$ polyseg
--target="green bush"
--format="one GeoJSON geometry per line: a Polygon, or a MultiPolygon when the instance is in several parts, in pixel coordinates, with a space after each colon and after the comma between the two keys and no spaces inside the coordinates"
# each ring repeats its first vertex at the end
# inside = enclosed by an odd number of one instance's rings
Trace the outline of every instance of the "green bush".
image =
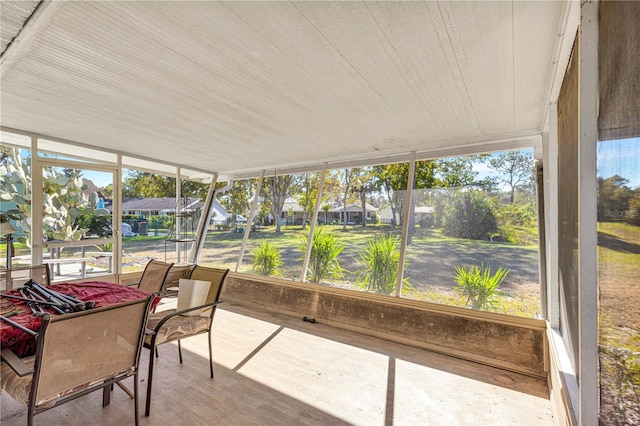
{"type": "MultiPolygon", "coordinates": [[[[343,269],[339,262],[338,257],[347,245],[339,240],[334,233],[325,233],[320,229],[314,233],[307,274],[312,276],[310,282],[315,283],[319,282],[331,276],[340,279],[343,275],[343,269]]],[[[308,241],[308,237],[301,240],[298,244],[299,250],[305,255],[308,241]]]]}
{"type": "Polygon", "coordinates": [[[473,265],[467,267],[461,266],[455,266],[457,290],[463,297],[466,297],[466,305],[471,304],[472,309],[486,310],[491,309],[495,310],[499,305],[498,296],[502,296],[506,294],[498,289],[510,271],[507,268],[499,267],[494,275],[491,275],[491,268],[482,264],[481,266],[473,265]]]}
{"type": "Polygon", "coordinates": [[[148,229],[156,228],[166,229],[170,227],[173,223],[173,215],[152,215],[147,218],[148,225],[148,229]]]}
{"type": "Polygon", "coordinates": [[[484,193],[477,191],[471,191],[458,194],[446,210],[446,214],[444,228],[444,234],[451,237],[481,240],[490,240],[492,236],[498,232],[498,224],[491,205],[484,193]]]}
{"type": "Polygon", "coordinates": [[[80,215],[76,220],[76,226],[87,230],[87,234],[93,235],[97,235],[100,237],[110,237],[112,234],[112,215],[105,215],[87,214],[85,215],[80,215]]]}
{"type": "Polygon", "coordinates": [[[277,275],[277,268],[282,265],[281,255],[278,248],[267,241],[261,241],[260,244],[253,252],[252,270],[257,273],[266,276],[273,276],[277,275]]]}
{"type": "Polygon", "coordinates": [[[498,204],[495,210],[499,229],[497,233],[500,240],[516,244],[536,244],[538,231],[537,226],[537,215],[535,202],[527,202],[529,203],[498,204]]]}
{"type": "MultiPolygon", "coordinates": [[[[363,267],[356,280],[356,285],[367,290],[382,294],[392,294],[395,292],[400,258],[399,246],[400,242],[400,238],[395,238],[391,235],[386,236],[382,235],[378,235],[374,240],[370,240],[366,249],[363,253],[358,253],[360,258],[358,263],[363,267]]],[[[409,287],[409,283],[405,280],[405,284],[409,287]]]]}
{"type": "Polygon", "coordinates": [[[640,198],[634,198],[629,200],[628,209],[628,215],[625,220],[631,225],[640,226],[640,198]]]}

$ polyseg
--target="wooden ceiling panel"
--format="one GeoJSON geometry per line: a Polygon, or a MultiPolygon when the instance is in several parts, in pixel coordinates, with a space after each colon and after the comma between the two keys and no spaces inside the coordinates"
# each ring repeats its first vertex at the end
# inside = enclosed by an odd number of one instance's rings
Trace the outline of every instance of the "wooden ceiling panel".
{"type": "Polygon", "coordinates": [[[450,147],[479,146],[497,140],[515,139],[541,132],[562,5],[557,2],[269,2],[127,2],[105,1],[97,2],[45,2],[23,42],[2,56],[2,126],[121,151],[128,154],[226,174],[258,172],[263,169],[316,165],[326,161],[364,161],[371,158],[450,147]]]}

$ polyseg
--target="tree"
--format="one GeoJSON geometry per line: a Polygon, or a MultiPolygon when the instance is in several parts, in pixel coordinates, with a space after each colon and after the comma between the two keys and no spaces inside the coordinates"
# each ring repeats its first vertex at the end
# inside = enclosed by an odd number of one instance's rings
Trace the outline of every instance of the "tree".
{"type": "Polygon", "coordinates": [[[323,204],[321,208],[324,212],[325,222],[326,225],[327,223],[327,213],[331,208],[332,207],[328,204],[323,204]]]}
{"type": "Polygon", "coordinates": [[[627,218],[627,222],[631,224],[631,225],[640,226],[640,194],[638,194],[637,198],[634,198],[629,201],[628,210],[629,214],[627,218]]]}
{"type": "Polygon", "coordinates": [[[374,166],[372,169],[372,184],[377,191],[381,191],[386,197],[392,212],[391,223],[393,227],[397,226],[396,219],[396,213],[397,205],[394,201],[394,194],[395,180],[394,168],[395,164],[389,164],[387,165],[374,166]]]}
{"type": "Polygon", "coordinates": [[[436,167],[437,185],[446,188],[459,188],[469,186],[474,186],[478,184],[476,180],[478,173],[472,169],[474,162],[479,161],[486,156],[476,155],[470,156],[466,156],[438,159],[436,162],[436,167]]]}
{"type": "Polygon", "coordinates": [[[298,195],[297,199],[298,203],[303,209],[303,214],[302,229],[306,229],[306,225],[307,219],[313,215],[317,193],[318,178],[317,174],[306,173],[301,178],[301,191],[298,195]]]}
{"type": "Polygon", "coordinates": [[[629,180],[618,175],[615,175],[605,179],[598,176],[598,197],[597,202],[598,220],[603,221],[607,221],[619,219],[625,219],[626,212],[629,210],[629,203],[634,197],[635,191],[628,187],[629,180]]]}
{"type": "Polygon", "coordinates": [[[511,152],[502,153],[495,157],[490,157],[488,164],[489,167],[500,174],[495,178],[509,187],[510,193],[510,202],[514,204],[516,190],[523,189],[533,185],[535,181],[534,179],[535,173],[532,153],[519,151],[509,151],[511,152]]]}
{"type": "Polygon", "coordinates": [[[231,188],[220,196],[220,203],[224,206],[228,213],[232,214],[231,222],[235,225],[237,222],[237,215],[246,212],[248,209],[252,190],[254,185],[251,180],[239,180],[233,182],[231,188]]]}
{"type": "Polygon", "coordinates": [[[353,190],[358,181],[359,176],[361,173],[361,168],[347,168],[339,171],[339,179],[341,183],[342,200],[343,214],[343,231],[346,231],[347,227],[347,208],[351,201],[355,201],[349,196],[353,193],[353,190]]]}
{"type": "Polygon", "coordinates": [[[476,190],[472,191],[459,192],[452,202],[447,208],[444,227],[444,234],[451,237],[481,240],[489,240],[493,234],[498,233],[498,224],[491,205],[482,192],[476,190]]]}
{"type": "MultiPolygon", "coordinates": [[[[176,178],[157,174],[131,170],[124,180],[122,188],[122,198],[155,198],[174,197],[176,193],[176,178]]],[[[180,191],[182,197],[197,198],[201,200],[205,200],[208,193],[209,184],[200,183],[186,180],[182,180],[180,191]]],[[[109,186],[104,189],[112,193],[112,185],[109,191],[109,186]]]]}
{"type": "Polygon", "coordinates": [[[282,212],[283,206],[286,200],[292,197],[295,193],[299,192],[300,184],[298,176],[294,175],[282,175],[284,176],[265,177],[262,189],[263,198],[271,204],[271,210],[276,222],[276,233],[281,233],[281,224],[280,220],[282,216],[282,212]]]}
{"type": "Polygon", "coordinates": [[[166,176],[144,172],[136,171],[130,171],[123,182],[122,193],[122,198],[159,198],[176,196],[176,187],[175,178],[171,178],[166,176]]]}
{"type": "Polygon", "coordinates": [[[187,180],[182,180],[181,185],[180,192],[183,197],[197,198],[204,201],[208,195],[209,188],[210,184],[198,182],[187,180]]]}
{"type": "Polygon", "coordinates": [[[375,186],[371,182],[373,178],[372,171],[370,168],[363,168],[359,177],[358,182],[353,188],[354,192],[358,194],[360,201],[361,205],[362,217],[362,226],[365,227],[367,220],[367,208],[366,210],[367,202],[367,194],[375,189],[375,186]]]}
{"type": "MultiPolygon", "coordinates": [[[[376,166],[372,168],[373,182],[376,187],[381,189],[387,194],[387,198],[392,211],[392,225],[396,226],[396,216],[398,211],[402,221],[404,220],[403,215],[409,170],[409,163],[396,163],[380,166],[376,166]]],[[[436,176],[437,164],[435,160],[424,160],[415,162],[415,176],[413,184],[413,188],[420,189],[432,188],[438,185],[439,181],[436,176]]],[[[415,218],[413,214],[408,217],[410,232],[415,231],[415,218]]],[[[414,202],[412,198],[411,203],[414,202]]]]}

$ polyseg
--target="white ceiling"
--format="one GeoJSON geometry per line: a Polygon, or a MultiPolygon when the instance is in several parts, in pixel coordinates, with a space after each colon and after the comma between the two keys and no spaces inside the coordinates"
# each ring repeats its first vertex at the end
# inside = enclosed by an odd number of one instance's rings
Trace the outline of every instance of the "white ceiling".
{"type": "Polygon", "coordinates": [[[561,37],[567,22],[567,3],[557,1],[431,2],[241,2],[77,1],[71,2],[45,2],[1,58],[0,117],[2,126],[99,147],[225,175],[256,175],[261,170],[314,168],[325,162],[376,162],[417,150],[419,156],[448,152],[458,153],[539,144],[548,103],[552,101],[559,74],[561,44],[570,45],[573,36],[561,37]]]}

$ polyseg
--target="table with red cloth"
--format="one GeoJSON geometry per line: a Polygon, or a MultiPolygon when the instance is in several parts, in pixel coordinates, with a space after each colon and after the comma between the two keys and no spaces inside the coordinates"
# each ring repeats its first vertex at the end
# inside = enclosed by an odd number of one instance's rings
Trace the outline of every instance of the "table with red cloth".
{"type": "MultiPolygon", "coordinates": [[[[62,294],[69,294],[83,301],[95,301],[95,308],[112,305],[122,302],[146,297],[150,294],[143,290],[118,284],[98,281],[78,283],[56,283],[46,287],[62,294]]],[[[1,320],[0,325],[0,338],[2,349],[7,348],[13,351],[17,356],[22,357],[33,355],[36,349],[36,339],[23,331],[1,320]]],[[[26,302],[15,299],[3,298],[4,302],[10,300],[19,313],[9,318],[15,322],[37,332],[42,322],[41,318],[33,315],[26,302]]],[[[6,294],[21,296],[16,289],[6,294]]],[[[53,310],[45,309],[49,313],[57,315],[53,310]]]]}

